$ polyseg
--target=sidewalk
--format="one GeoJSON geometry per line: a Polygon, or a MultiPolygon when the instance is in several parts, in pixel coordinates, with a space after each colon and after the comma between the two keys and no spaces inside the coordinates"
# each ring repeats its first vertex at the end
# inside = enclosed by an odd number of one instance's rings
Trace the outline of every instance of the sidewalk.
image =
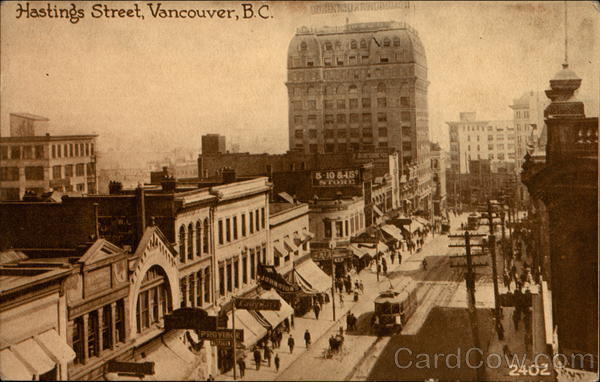
{"type": "MultiPolygon", "coordinates": [[[[335,299],[336,321],[332,320],[332,302],[324,304],[318,320],[316,320],[312,311],[301,317],[294,317],[295,327],[290,331],[295,340],[294,354],[290,354],[287,342],[289,336],[284,334],[280,348],[273,351],[280,356],[280,370],[276,372],[273,360],[270,368],[263,359],[260,370],[256,370],[256,366],[250,353],[246,357],[246,371],[243,380],[261,380],[290,379],[319,380],[324,379],[322,368],[317,366],[321,363],[326,363],[328,371],[335,377],[330,380],[343,379],[352,370],[352,366],[360,361],[365,356],[364,351],[368,350],[379,338],[375,336],[345,334],[344,353],[332,359],[323,358],[323,353],[328,346],[328,338],[342,327],[346,330],[346,314],[351,310],[358,318],[362,314],[373,310],[372,302],[379,292],[388,288],[389,284],[388,278],[381,274],[378,282],[376,272],[367,268],[352,278],[360,278],[365,286],[365,294],[360,296],[358,302],[353,302],[353,295],[343,294],[344,300],[344,305],[340,306],[337,290],[335,299]],[[307,328],[311,334],[312,342],[311,348],[307,350],[304,340],[304,333],[307,328]],[[296,369],[302,372],[297,374],[296,369]]],[[[401,270],[414,270],[420,268],[422,259],[427,251],[423,250],[412,254],[407,251],[402,252],[403,259],[402,264],[398,264],[397,258],[393,265],[390,260],[389,255],[385,255],[388,266],[388,274],[401,270]]],[[[217,376],[216,380],[233,380],[233,373],[231,372],[217,376]]],[[[426,239],[426,244],[430,242],[432,238],[429,234],[426,239]]],[[[361,323],[359,318],[359,328],[361,328],[361,323]]]]}

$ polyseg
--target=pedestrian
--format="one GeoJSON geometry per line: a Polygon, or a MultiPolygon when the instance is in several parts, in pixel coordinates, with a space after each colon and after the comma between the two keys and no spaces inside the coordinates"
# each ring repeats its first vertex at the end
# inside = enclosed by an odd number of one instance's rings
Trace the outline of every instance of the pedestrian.
{"type": "Polygon", "coordinates": [[[500,320],[499,319],[496,325],[496,329],[498,337],[499,340],[502,341],[504,340],[504,329],[502,324],[500,320]]]}
{"type": "Polygon", "coordinates": [[[310,333],[308,329],[306,329],[304,336],[305,344],[307,349],[311,348],[310,347],[311,341],[311,337],[310,333]]]}
{"type": "Polygon", "coordinates": [[[506,272],[504,272],[503,277],[503,281],[504,285],[510,293],[510,277],[508,273],[506,272]]]}
{"type": "Polygon", "coordinates": [[[427,263],[426,259],[423,259],[422,263],[423,269],[423,270],[427,270],[427,263]]]}
{"type": "Polygon", "coordinates": [[[360,288],[359,280],[357,278],[354,283],[354,288],[355,290],[359,290],[360,288]]]}
{"type": "Polygon", "coordinates": [[[507,357],[511,357],[512,355],[512,353],[509,348],[507,344],[504,344],[502,350],[503,350],[503,354],[507,357]]]}
{"type": "Polygon", "coordinates": [[[398,256],[398,262],[400,266],[402,262],[402,256],[400,253],[398,256]]]}
{"type": "Polygon", "coordinates": [[[209,382],[215,381],[214,380],[214,376],[213,378],[212,374],[209,374],[209,375],[206,381],[209,382]]]}
{"type": "Polygon", "coordinates": [[[240,358],[238,361],[238,365],[240,372],[240,377],[243,378],[245,374],[246,364],[244,358],[240,358]]]}
{"type": "Polygon", "coordinates": [[[256,347],[255,345],[253,354],[256,365],[256,370],[260,370],[261,360],[261,354],[257,346],[256,347]]]}
{"type": "Polygon", "coordinates": [[[276,370],[277,373],[280,367],[280,359],[278,354],[276,353],[275,355],[274,362],[276,370]]]}
{"type": "Polygon", "coordinates": [[[390,255],[391,263],[392,264],[394,264],[395,253],[393,251],[390,255]]]}
{"type": "Polygon", "coordinates": [[[319,317],[320,309],[320,305],[317,303],[316,303],[313,308],[315,315],[315,316],[318,321],[319,317]]]}
{"type": "Polygon", "coordinates": [[[268,367],[271,367],[272,349],[268,346],[265,346],[264,351],[264,357],[267,362],[268,367]]]}
{"type": "Polygon", "coordinates": [[[383,273],[386,277],[387,275],[387,266],[385,262],[383,264],[383,273]]]}
{"type": "Polygon", "coordinates": [[[363,280],[359,280],[359,287],[361,291],[361,294],[364,294],[364,285],[362,281],[363,280]]]}
{"type": "Polygon", "coordinates": [[[288,345],[290,350],[290,354],[293,354],[294,344],[295,346],[295,341],[292,334],[290,334],[288,340],[288,345]]]}
{"type": "Polygon", "coordinates": [[[340,292],[339,297],[340,306],[343,307],[344,305],[343,296],[340,292]]]}
{"type": "Polygon", "coordinates": [[[347,327],[347,331],[353,330],[352,329],[352,313],[351,315],[350,311],[346,317],[347,327]]]}
{"type": "Polygon", "coordinates": [[[516,308],[515,309],[513,312],[513,313],[512,317],[515,329],[515,331],[518,331],[518,326],[520,319],[520,310],[516,308]]]}

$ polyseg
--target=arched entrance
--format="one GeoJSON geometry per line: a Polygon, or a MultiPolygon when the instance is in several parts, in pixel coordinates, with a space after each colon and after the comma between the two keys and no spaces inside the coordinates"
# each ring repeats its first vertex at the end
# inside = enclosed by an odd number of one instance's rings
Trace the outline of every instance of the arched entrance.
{"type": "Polygon", "coordinates": [[[173,302],[168,278],[164,270],[158,265],[152,265],[143,278],[138,294],[136,304],[136,325],[135,327],[136,333],[141,333],[160,321],[164,316],[173,310],[173,302]]]}

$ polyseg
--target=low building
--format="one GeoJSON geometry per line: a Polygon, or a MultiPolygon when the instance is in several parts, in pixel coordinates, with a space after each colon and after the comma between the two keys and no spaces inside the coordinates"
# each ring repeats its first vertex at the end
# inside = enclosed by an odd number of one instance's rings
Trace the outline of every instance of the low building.
{"type": "Polygon", "coordinates": [[[60,191],[74,191],[93,194],[97,192],[96,158],[95,149],[97,135],[50,135],[47,129],[48,118],[21,113],[14,113],[10,115],[11,121],[11,137],[0,137],[0,200],[20,200],[27,192],[31,194],[40,194],[51,190],[60,191]]]}

